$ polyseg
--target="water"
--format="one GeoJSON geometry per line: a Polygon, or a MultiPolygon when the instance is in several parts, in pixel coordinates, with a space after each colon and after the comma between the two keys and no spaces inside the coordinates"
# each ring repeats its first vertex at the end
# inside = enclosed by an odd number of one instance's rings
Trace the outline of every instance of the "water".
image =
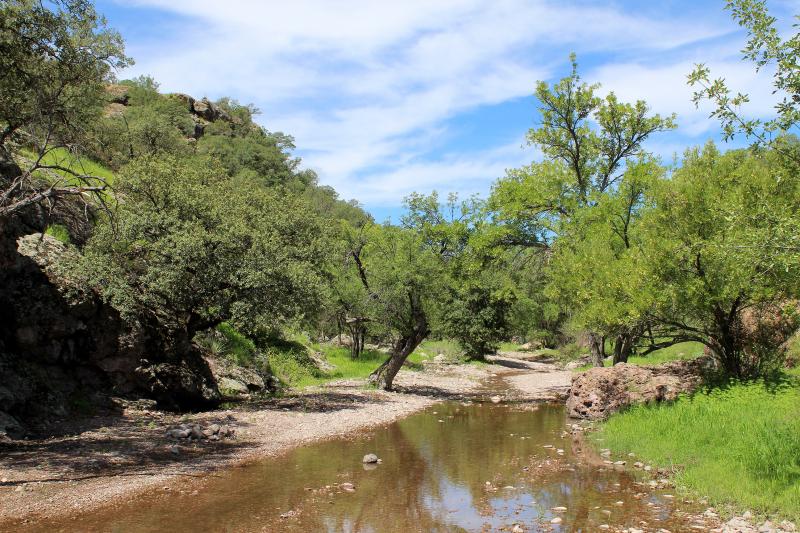
{"type": "Polygon", "coordinates": [[[601,531],[597,526],[634,527],[654,531],[661,527],[673,532],[690,530],[685,505],[636,483],[636,471],[607,465],[582,448],[581,440],[564,433],[567,422],[563,405],[542,405],[528,411],[502,405],[447,402],[371,432],[303,447],[281,457],[229,470],[209,479],[200,491],[158,491],[107,510],[65,522],[36,524],[37,531],[170,532],[220,531],[319,532],[417,532],[508,531],[517,523],[527,531],[601,531]],[[366,453],[376,453],[384,462],[374,467],[362,465],[361,460],[366,453]],[[339,486],[351,482],[356,490],[350,493],[339,486]],[[562,524],[550,524],[553,517],[561,517],[562,524]],[[553,507],[566,507],[566,511],[554,511],[553,507]]]}

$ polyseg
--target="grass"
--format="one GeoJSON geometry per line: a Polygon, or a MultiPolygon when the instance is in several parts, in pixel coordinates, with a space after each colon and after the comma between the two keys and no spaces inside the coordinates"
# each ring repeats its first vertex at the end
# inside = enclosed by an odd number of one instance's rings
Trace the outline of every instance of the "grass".
{"type": "Polygon", "coordinates": [[[408,360],[415,364],[420,364],[424,361],[431,360],[435,357],[440,354],[444,355],[448,360],[457,361],[463,359],[463,350],[456,341],[450,340],[426,340],[421,343],[413,353],[409,356],[408,360]]]}
{"type": "MultiPolygon", "coordinates": [[[[104,179],[110,185],[112,185],[115,177],[113,172],[105,166],[86,157],[79,157],[64,148],[54,148],[46,153],[42,160],[42,164],[47,165],[55,165],[67,168],[77,173],[99,177],[104,179]]],[[[53,172],[65,178],[69,184],[77,184],[74,176],[68,172],[57,170],[53,170],[53,172]]],[[[21,154],[27,159],[34,161],[37,156],[32,152],[28,150],[21,150],[21,154]]]]}
{"type": "MultiPolygon", "coordinates": [[[[704,345],[698,342],[685,342],[676,344],[672,346],[654,351],[646,356],[633,356],[629,358],[628,364],[639,365],[655,365],[673,361],[693,359],[703,355],[704,345]]],[[[577,372],[582,372],[592,368],[591,364],[579,367],[573,371],[577,372]]]]}
{"type": "Polygon", "coordinates": [[[661,466],[675,466],[677,484],[689,492],[709,499],[714,505],[731,507],[738,512],[748,509],[761,514],[776,515],[795,520],[800,519],[800,378],[800,371],[795,369],[776,382],[736,383],[678,399],[675,403],[636,407],[612,417],[592,437],[598,446],[608,448],[620,453],[633,452],[639,459],[661,466]]]}
{"type": "Polygon", "coordinates": [[[283,350],[268,350],[268,359],[271,367],[276,376],[283,382],[295,388],[319,385],[335,380],[346,379],[365,379],[389,356],[384,352],[373,350],[365,350],[357,360],[351,359],[349,349],[344,347],[325,345],[312,345],[311,348],[322,353],[327,362],[333,365],[334,369],[328,372],[321,371],[308,360],[306,356],[294,352],[283,350]]]}
{"type": "Polygon", "coordinates": [[[45,234],[53,237],[64,244],[69,244],[71,241],[70,235],[67,227],[61,224],[53,224],[48,226],[45,230],[45,234]]]}

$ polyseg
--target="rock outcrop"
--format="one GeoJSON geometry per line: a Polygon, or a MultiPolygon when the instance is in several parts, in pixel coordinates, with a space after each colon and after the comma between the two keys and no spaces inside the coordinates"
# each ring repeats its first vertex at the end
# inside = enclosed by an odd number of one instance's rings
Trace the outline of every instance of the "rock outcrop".
{"type": "Polygon", "coordinates": [[[679,361],[656,366],[636,366],[623,363],[610,367],[594,368],[573,377],[572,383],[567,402],[567,409],[570,417],[597,420],[606,418],[613,413],[633,404],[675,400],[680,394],[694,391],[702,383],[702,376],[710,361],[707,357],[691,361],[679,361]]]}
{"type": "MultiPolygon", "coordinates": [[[[47,208],[34,205],[10,219],[0,219],[0,438],[20,436],[30,421],[42,422],[50,418],[63,418],[74,408],[102,402],[109,394],[154,398],[166,407],[184,409],[211,406],[220,400],[217,385],[200,351],[191,346],[177,354],[158,349],[158,333],[143,325],[129,324],[90,287],[83,287],[72,279],[69,269],[59,268],[77,250],[41,233],[48,224],[61,224],[68,229],[72,242],[80,244],[91,234],[93,212],[78,200],[64,197],[47,208]]],[[[0,155],[0,182],[12,179],[21,171],[6,152],[0,155]]]]}

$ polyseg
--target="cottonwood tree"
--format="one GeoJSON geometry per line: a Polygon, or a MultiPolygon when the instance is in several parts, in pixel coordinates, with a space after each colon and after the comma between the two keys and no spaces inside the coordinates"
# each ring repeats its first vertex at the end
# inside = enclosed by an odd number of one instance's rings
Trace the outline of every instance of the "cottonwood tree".
{"type": "Polygon", "coordinates": [[[55,0],[46,3],[34,0],[9,0],[0,4],[0,161],[5,170],[0,183],[0,216],[10,216],[29,206],[53,201],[62,196],[86,197],[100,193],[107,185],[101,177],[84,174],[50,156],[56,148],[65,148],[74,152],[100,115],[104,101],[104,84],[111,79],[114,69],[126,66],[131,61],[124,56],[122,40],[118,33],[106,28],[105,22],[95,11],[90,2],[81,0],[55,0]],[[10,172],[12,157],[22,170],[10,172]]]}
{"type": "MultiPolygon", "coordinates": [[[[599,85],[582,83],[573,54],[571,74],[552,86],[540,81],[535,90],[541,116],[541,124],[528,132],[528,143],[540,148],[545,157],[543,162],[512,170],[493,187],[490,203],[499,226],[498,243],[507,246],[532,247],[547,250],[562,236],[576,231],[572,226],[578,211],[597,205],[601,195],[613,194],[629,161],[642,155],[642,144],[651,134],[674,128],[674,116],[651,115],[644,100],[629,104],[620,102],[612,92],[603,98],[596,95],[599,85]]],[[[602,333],[590,330],[589,337],[593,365],[602,366],[602,333]]]]}

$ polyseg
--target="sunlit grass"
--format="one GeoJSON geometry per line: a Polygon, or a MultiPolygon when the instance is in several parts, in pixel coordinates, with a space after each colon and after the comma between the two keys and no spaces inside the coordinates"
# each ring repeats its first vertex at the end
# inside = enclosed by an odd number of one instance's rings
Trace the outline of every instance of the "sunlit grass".
{"type": "MultiPolygon", "coordinates": [[[[633,356],[629,358],[628,364],[639,365],[655,365],[674,361],[695,359],[703,354],[704,345],[698,342],[683,342],[669,347],[654,351],[646,356],[633,356]]],[[[583,372],[593,367],[589,364],[580,367],[574,370],[576,372],[583,372]]]]}
{"type": "Polygon", "coordinates": [[[731,504],[736,511],[750,510],[766,514],[776,514],[792,519],[800,519],[800,384],[795,371],[778,382],[740,383],[682,398],[675,403],[636,407],[612,417],[593,437],[599,445],[621,453],[633,452],[640,459],[657,465],[677,468],[676,483],[698,496],[706,497],[715,505],[731,504]]]}
{"type": "MultiPolygon", "coordinates": [[[[41,162],[44,165],[64,167],[76,173],[86,175],[99,177],[105,180],[107,184],[112,185],[115,177],[113,172],[105,166],[86,157],[82,156],[77,156],[64,148],[54,148],[46,153],[41,162]]],[[[64,178],[67,183],[74,185],[78,184],[78,180],[69,172],[53,169],[52,172],[64,178]]],[[[34,153],[28,150],[21,150],[22,156],[29,160],[33,161],[38,157],[34,153]]],[[[45,173],[41,173],[41,175],[47,178],[45,173]]]]}
{"type": "Polygon", "coordinates": [[[267,354],[272,370],[279,379],[292,387],[299,388],[324,384],[335,380],[354,379],[365,379],[389,356],[384,352],[373,350],[365,350],[358,359],[352,359],[348,348],[344,347],[325,345],[316,345],[311,347],[321,352],[327,362],[334,366],[333,370],[326,372],[321,371],[315,367],[306,363],[303,358],[286,351],[272,350],[267,354]]]}

